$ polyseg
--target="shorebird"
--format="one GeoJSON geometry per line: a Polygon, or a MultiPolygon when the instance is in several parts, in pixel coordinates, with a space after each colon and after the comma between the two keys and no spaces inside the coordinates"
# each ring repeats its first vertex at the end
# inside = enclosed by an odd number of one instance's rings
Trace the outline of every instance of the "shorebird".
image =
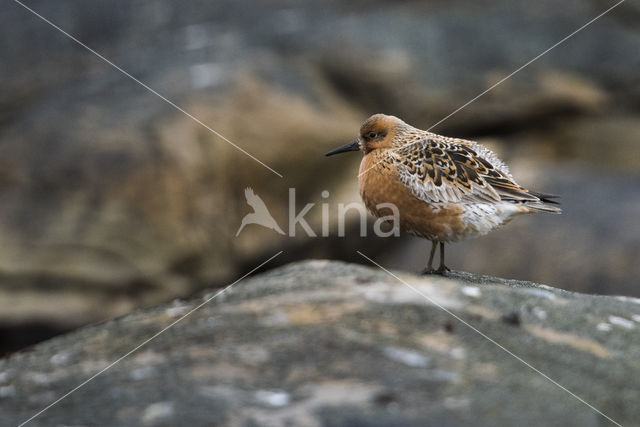
{"type": "Polygon", "coordinates": [[[485,235],[519,215],[538,212],[561,213],[554,198],[559,197],[528,190],[516,183],[508,168],[492,151],[476,142],[443,136],[415,128],[394,116],[378,114],[372,116],[361,125],[359,138],[325,154],[327,156],[350,151],[362,151],[364,155],[358,175],[360,194],[366,207],[374,216],[381,217],[390,215],[390,208],[376,209],[380,203],[392,203],[398,208],[400,229],[410,234],[430,240],[432,245],[425,274],[444,274],[449,271],[444,262],[445,243],[485,235]],[[433,268],[433,261],[438,243],[440,247],[440,264],[437,270],[433,268]]]}

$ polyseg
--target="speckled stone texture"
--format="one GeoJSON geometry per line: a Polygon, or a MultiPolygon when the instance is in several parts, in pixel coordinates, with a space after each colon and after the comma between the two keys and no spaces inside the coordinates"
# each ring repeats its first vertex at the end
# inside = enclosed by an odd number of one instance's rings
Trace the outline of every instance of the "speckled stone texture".
{"type": "MultiPolygon", "coordinates": [[[[615,425],[505,351],[510,351],[624,426],[640,425],[640,299],[576,294],[536,284],[454,272],[447,278],[395,272],[404,283],[379,269],[326,261],[309,261],[290,265],[245,280],[189,316],[29,423],[34,426],[70,425],[77,426],[189,425],[196,426],[495,426],[499,425],[598,426],[615,425]],[[452,313],[501,345],[503,350],[453,316],[452,313]]],[[[3,425],[17,425],[213,295],[215,290],[189,300],[146,310],[62,336],[0,361],[0,411],[3,425]]]]}

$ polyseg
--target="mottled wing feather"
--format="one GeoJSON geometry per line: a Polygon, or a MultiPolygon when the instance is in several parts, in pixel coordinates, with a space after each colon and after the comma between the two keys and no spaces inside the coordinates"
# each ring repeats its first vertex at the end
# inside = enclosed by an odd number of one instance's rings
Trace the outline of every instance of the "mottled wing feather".
{"type": "Polygon", "coordinates": [[[393,158],[400,176],[403,181],[419,199],[434,203],[496,203],[502,201],[520,202],[539,201],[539,198],[529,193],[514,181],[507,168],[490,150],[473,142],[433,135],[394,150],[393,158]]]}

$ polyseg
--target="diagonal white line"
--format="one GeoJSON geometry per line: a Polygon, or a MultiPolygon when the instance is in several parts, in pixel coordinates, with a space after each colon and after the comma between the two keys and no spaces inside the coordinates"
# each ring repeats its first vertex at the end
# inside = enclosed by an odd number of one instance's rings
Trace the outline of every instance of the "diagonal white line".
{"type": "MultiPolygon", "coordinates": [[[[607,9],[580,27],[527,62],[505,77],[462,105],[452,112],[438,121],[427,129],[426,130],[427,132],[454,115],[507,80],[546,54],[578,33],[626,1],[627,0],[620,0],[620,1],[607,9]]],[[[363,175],[383,161],[379,161],[364,171],[358,174],[358,178],[363,175]]],[[[413,142],[405,145],[402,148],[413,145],[420,142],[413,142]]]]}
{"type": "Polygon", "coordinates": [[[282,175],[230,140],[223,135],[204,123],[199,119],[176,104],[114,63],[67,32],[46,18],[27,6],[19,0],[14,0],[14,2],[21,6],[63,34],[96,56],[155,95],[205,128],[221,139],[228,143],[244,154],[281,178],[284,178],[282,175]]]}
{"type": "Polygon", "coordinates": [[[152,336],[111,363],[71,390],[66,393],[56,400],[26,420],[17,427],[21,427],[28,423],[78,390],[120,362],[124,359],[144,346],[184,319],[228,290],[236,284],[284,252],[280,251],[236,280],[232,283],[205,300],[185,314],[152,336]]]}
{"type": "Polygon", "coordinates": [[[592,19],[559,41],[542,52],[496,83],[449,114],[437,122],[426,130],[429,131],[458,112],[510,78],[514,75],[552,50],[569,39],[600,18],[624,2],[626,0],[620,0],[620,1],[592,19]]]}
{"type": "Polygon", "coordinates": [[[405,281],[370,258],[359,251],[355,251],[361,256],[408,287],[415,292],[423,297],[431,303],[456,319],[475,332],[495,345],[508,354],[534,371],[590,408],[617,426],[621,427],[623,426],[574,393],[551,378],[491,338],[461,318],[457,315],[441,305],[412,285],[405,281]]]}

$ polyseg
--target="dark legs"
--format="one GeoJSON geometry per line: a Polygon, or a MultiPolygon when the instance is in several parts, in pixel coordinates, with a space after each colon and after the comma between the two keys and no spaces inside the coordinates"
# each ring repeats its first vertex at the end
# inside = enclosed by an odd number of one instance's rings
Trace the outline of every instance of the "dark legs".
{"type": "Polygon", "coordinates": [[[444,275],[445,273],[450,271],[450,269],[444,265],[445,260],[444,262],[445,256],[445,247],[444,242],[440,242],[440,265],[437,271],[435,272],[438,274],[444,275]]]}
{"type": "Polygon", "coordinates": [[[437,243],[436,241],[432,241],[432,247],[430,253],[427,269],[429,272],[433,272],[433,261],[437,245],[437,243]]]}
{"type": "Polygon", "coordinates": [[[436,241],[432,241],[432,246],[428,262],[428,266],[419,274],[427,275],[425,274],[435,274],[436,272],[437,271],[433,269],[433,261],[438,242],[436,241]]]}
{"type": "Polygon", "coordinates": [[[432,243],[432,247],[430,253],[427,269],[426,267],[420,274],[438,274],[442,275],[451,270],[445,266],[444,261],[445,252],[444,247],[444,242],[440,242],[434,240],[432,243]],[[433,261],[435,252],[439,242],[440,245],[440,265],[437,270],[433,269],[433,261]]]}

